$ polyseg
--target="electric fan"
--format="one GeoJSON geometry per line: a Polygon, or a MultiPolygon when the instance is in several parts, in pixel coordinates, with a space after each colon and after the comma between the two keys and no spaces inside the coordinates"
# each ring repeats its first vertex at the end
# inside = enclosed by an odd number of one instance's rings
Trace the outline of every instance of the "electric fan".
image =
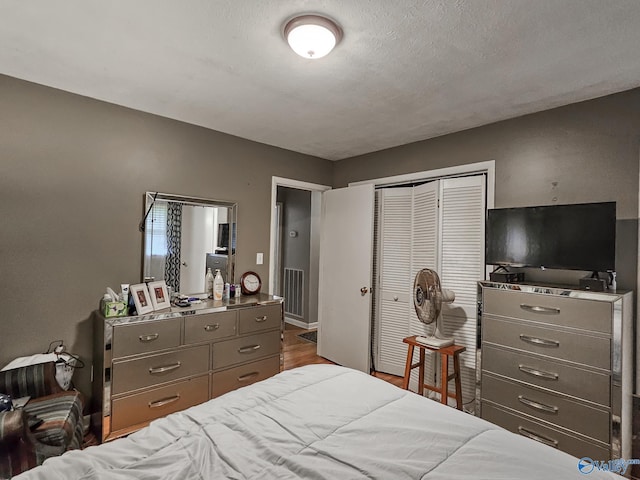
{"type": "Polygon", "coordinates": [[[436,326],[433,335],[425,337],[423,336],[418,336],[415,341],[434,348],[440,348],[454,344],[454,339],[445,337],[441,332],[441,328],[440,324],[442,303],[452,303],[455,299],[455,294],[452,290],[442,289],[438,275],[434,270],[428,269],[422,269],[417,273],[414,283],[414,306],[419,320],[427,325],[436,322],[436,326]]]}

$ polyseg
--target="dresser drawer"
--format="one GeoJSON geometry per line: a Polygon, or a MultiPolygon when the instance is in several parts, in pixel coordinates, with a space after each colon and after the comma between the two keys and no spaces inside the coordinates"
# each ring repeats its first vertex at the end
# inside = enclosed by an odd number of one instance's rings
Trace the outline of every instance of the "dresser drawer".
{"type": "Polygon", "coordinates": [[[485,374],[482,379],[482,399],[490,401],[537,418],[563,427],[603,442],[608,443],[610,436],[610,415],[607,411],[578,403],[563,397],[525,386],[518,383],[498,378],[485,374]]]}
{"type": "Polygon", "coordinates": [[[217,397],[235,389],[263,380],[279,373],[280,365],[280,355],[261,360],[237,367],[215,373],[212,377],[212,397],[217,397]]]}
{"type": "Polygon", "coordinates": [[[531,322],[515,322],[500,320],[485,316],[482,329],[483,341],[509,346],[515,348],[608,370],[611,366],[611,343],[609,338],[568,332],[541,326],[531,322]]]}
{"type": "Polygon", "coordinates": [[[228,311],[217,313],[191,316],[185,318],[185,344],[209,341],[236,335],[237,327],[237,311],[228,311]]]}
{"type": "Polygon", "coordinates": [[[111,425],[112,431],[116,431],[134,425],[146,422],[204,402],[208,400],[208,390],[209,375],[204,375],[199,377],[158,388],[153,389],[137,394],[113,400],[112,405],[111,425]]]}
{"type": "Polygon", "coordinates": [[[482,356],[482,366],[484,370],[552,390],[588,400],[606,406],[610,405],[610,379],[609,375],[561,364],[552,360],[498,348],[488,345],[484,345],[482,356]]]}
{"type": "Polygon", "coordinates": [[[112,393],[117,394],[195,375],[208,371],[209,355],[209,345],[203,345],[161,354],[152,355],[137,359],[114,362],[112,376],[112,393]]]}
{"type": "Polygon", "coordinates": [[[113,358],[117,358],[137,354],[150,352],[175,347],[180,345],[180,339],[182,320],[181,318],[177,318],[168,320],[138,323],[129,325],[119,325],[114,327],[112,344],[113,358]]]}
{"type": "Polygon", "coordinates": [[[243,334],[272,329],[280,327],[282,319],[282,307],[280,303],[276,305],[262,306],[254,308],[239,310],[239,333],[243,334]]]}
{"type": "Polygon", "coordinates": [[[483,313],[522,319],[538,322],[559,325],[605,333],[611,333],[612,304],[600,301],[567,297],[485,288],[483,292],[483,313]]]}
{"type": "Polygon", "coordinates": [[[489,404],[482,403],[482,418],[494,424],[502,427],[512,432],[532,439],[575,456],[578,458],[585,457],[589,457],[594,459],[603,460],[610,458],[610,450],[602,446],[546,426],[489,404]]]}
{"type": "Polygon", "coordinates": [[[213,369],[217,369],[237,364],[248,362],[258,358],[279,354],[280,348],[280,331],[273,331],[273,332],[251,335],[245,337],[219,342],[213,345],[213,369]]]}

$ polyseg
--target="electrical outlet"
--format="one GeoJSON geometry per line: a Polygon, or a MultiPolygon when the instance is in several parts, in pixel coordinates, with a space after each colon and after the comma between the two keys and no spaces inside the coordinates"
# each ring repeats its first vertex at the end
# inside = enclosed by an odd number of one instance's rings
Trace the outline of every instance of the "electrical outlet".
{"type": "Polygon", "coordinates": [[[263,263],[263,253],[257,253],[256,256],[256,264],[258,265],[262,265],[263,263]]]}

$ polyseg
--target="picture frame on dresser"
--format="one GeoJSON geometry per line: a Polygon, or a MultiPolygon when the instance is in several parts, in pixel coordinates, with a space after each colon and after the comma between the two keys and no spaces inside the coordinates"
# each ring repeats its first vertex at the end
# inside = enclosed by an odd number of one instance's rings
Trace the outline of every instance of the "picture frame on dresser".
{"type": "Polygon", "coordinates": [[[162,281],[148,282],[148,289],[150,294],[152,306],[155,311],[170,308],[171,304],[166,283],[163,279],[162,281]]]}
{"type": "Polygon", "coordinates": [[[138,315],[143,315],[154,311],[154,307],[152,303],[150,294],[146,284],[145,283],[130,285],[130,293],[133,297],[134,302],[136,309],[138,315]]]}

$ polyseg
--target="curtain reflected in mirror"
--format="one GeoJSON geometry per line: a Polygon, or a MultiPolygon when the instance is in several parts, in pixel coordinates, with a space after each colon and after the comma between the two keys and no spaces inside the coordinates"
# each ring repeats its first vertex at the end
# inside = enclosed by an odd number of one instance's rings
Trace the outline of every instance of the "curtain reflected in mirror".
{"type": "Polygon", "coordinates": [[[145,210],[147,214],[144,224],[144,254],[143,281],[164,280],[172,291],[187,294],[205,293],[205,275],[209,267],[214,274],[216,269],[220,269],[225,282],[233,282],[236,238],[236,204],[213,200],[185,197],[174,195],[147,192],[145,210]]]}

